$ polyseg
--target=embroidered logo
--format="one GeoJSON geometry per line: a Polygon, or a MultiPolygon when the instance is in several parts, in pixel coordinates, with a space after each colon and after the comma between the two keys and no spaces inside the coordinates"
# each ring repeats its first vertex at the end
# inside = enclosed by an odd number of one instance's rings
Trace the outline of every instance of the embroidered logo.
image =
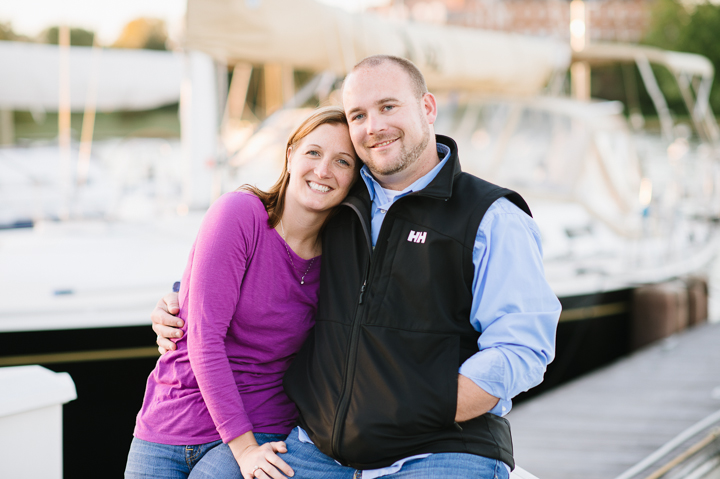
{"type": "Polygon", "coordinates": [[[409,242],[421,243],[425,243],[427,232],[418,232],[411,230],[407,240],[409,242]]]}

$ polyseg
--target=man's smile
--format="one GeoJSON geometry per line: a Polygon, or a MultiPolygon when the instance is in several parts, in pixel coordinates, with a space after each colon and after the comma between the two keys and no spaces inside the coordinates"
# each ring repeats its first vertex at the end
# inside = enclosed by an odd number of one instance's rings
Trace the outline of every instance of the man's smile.
{"type": "Polygon", "coordinates": [[[393,138],[395,139],[386,140],[381,142],[370,146],[370,148],[381,148],[391,144],[398,140],[398,138],[393,138]]]}

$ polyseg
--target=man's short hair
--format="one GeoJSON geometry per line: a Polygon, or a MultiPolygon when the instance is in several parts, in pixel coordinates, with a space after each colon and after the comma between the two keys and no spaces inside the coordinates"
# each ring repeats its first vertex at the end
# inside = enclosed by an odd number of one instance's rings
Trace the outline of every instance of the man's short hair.
{"type": "Polygon", "coordinates": [[[407,59],[390,55],[374,55],[365,58],[353,67],[350,73],[363,68],[371,68],[390,62],[398,66],[407,73],[411,81],[413,88],[413,92],[418,99],[428,92],[427,86],[423,75],[416,65],[407,59]]]}

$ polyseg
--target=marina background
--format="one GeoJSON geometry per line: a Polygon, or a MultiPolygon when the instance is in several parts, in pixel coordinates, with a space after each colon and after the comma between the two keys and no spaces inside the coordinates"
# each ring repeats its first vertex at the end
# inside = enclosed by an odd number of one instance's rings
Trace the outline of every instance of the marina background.
{"type": "MultiPolygon", "coordinates": [[[[660,364],[657,351],[693,351],[693,344],[712,350],[720,320],[720,230],[720,134],[713,111],[720,111],[716,71],[720,60],[714,37],[720,22],[720,5],[666,0],[561,0],[329,1],[230,0],[139,2],[23,2],[10,0],[0,10],[0,367],[38,364],[72,376],[78,397],[64,406],[64,477],[89,477],[102,470],[113,476],[121,474],[146,378],[158,357],[148,317],[155,303],[179,277],[204,210],[217,196],[247,182],[267,187],[278,174],[286,132],[312,107],[336,102],[344,72],[367,53],[394,53],[409,57],[420,66],[441,103],[437,131],[457,139],[464,169],[519,190],[528,199],[543,234],[547,277],[565,307],[558,332],[558,352],[543,385],[521,396],[510,420],[517,424],[519,465],[540,477],[592,477],[581,465],[592,466],[598,477],[614,477],[640,462],[646,455],[720,406],[714,392],[720,385],[719,370],[698,365],[715,360],[711,352],[676,359],[686,368],[698,370],[697,394],[708,393],[693,414],[681,414],[685,396],[674,394],[661,373],[656,383],[679,401],[662,403],[663,414],[680,414],[662,433],[648,439],[648,427],[610,433],[607,444],[639,444],[635,454],[623,456],[610,446],[601,462],[612,465],[602,472],[585,454],[603,448],[594,440],[566,435],[574,445],[585,441],[586,450],[549,439],[571,421],[566,397],[602,397],[602,393],[566,392],[599,376],[604,391],[619,387],[600,374],[610,371],[643,371],[641,354],[660,364]],[[542,442],[567,449],[553,461],[575,464],[570,472],[542,461],[542,442]],[[100,438],[84,458],[70,452],[88,437],[100,438]],[[552,424],[532,424],[534,407],[552,424]]],[[[674,451],[633,477],[649,477],[688,449],[674,451]]],[[[708,478],[717,473],[717,455],[703,448],[705,473],[683,471],[708,478]]],[[[632,414],[652,413],[655,404],[646,401],[632,414]]],[[[603,414],[616,415],[618,408],[589,415],[603,423],[603,414]]],[[[628,387],[626,401],[637,401],[637,390],[628,387]]],[[[661,477],[686,477],[670,467],[661,477]]],[[[622,380],[641,384],[649,375],[622,380]]],[[[668,369],[667,378],[683,376],[668,369]]]]}

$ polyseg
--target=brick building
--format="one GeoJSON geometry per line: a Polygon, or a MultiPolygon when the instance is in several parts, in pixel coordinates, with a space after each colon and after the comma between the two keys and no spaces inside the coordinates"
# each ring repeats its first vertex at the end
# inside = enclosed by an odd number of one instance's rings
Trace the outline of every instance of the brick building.
{"type": "MultiPolygon", "coordinates": [[[[560,38],[569,38],[570,2],[566,0],[393,0],[392,5],[376,9],[381,13],[391,16],[477,28],[560,38]]],[[[639,42],[649,26],[651,0],[585,0],[585,4],[587,36],[589,41],[639,42]]]]}

